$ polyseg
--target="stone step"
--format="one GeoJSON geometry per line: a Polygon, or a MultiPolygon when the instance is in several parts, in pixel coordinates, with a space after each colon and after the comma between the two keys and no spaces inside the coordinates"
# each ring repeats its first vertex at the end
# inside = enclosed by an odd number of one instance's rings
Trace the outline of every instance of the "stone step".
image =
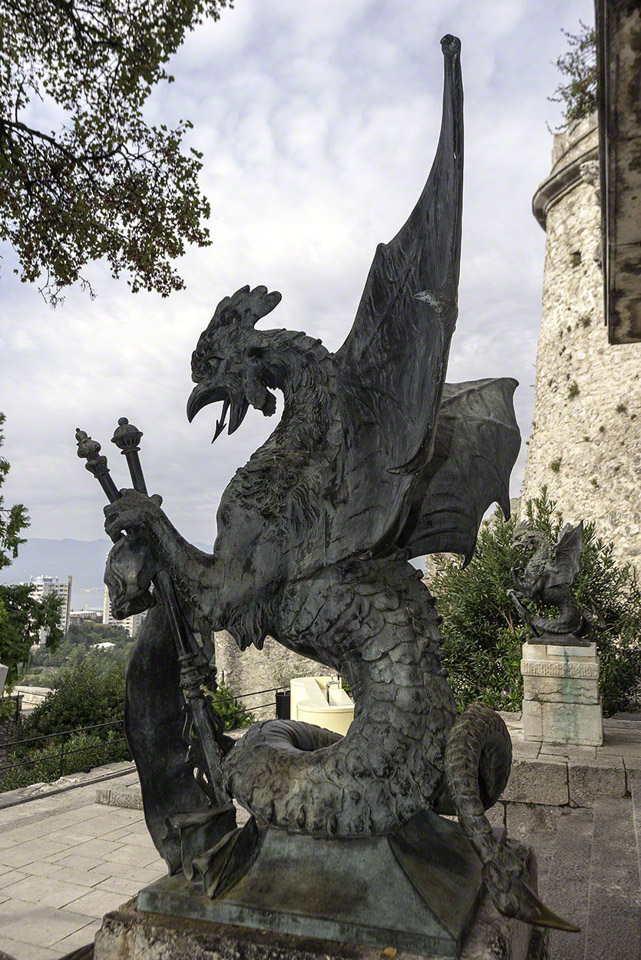
{"type": "MultiPolygon", "coordinates": [[[[581,927],[581,933],[571,933],[552,931],[550,939],[551,955],[556,960],[584,960],[588,914],[588,895],[591,855],[593,843],[593,822],[592,809],[569,809],[559,818],[553,853],[546,882],[541,888],[544,895],[544,903],[557,914],[581,927]]],[[[615,954],[609,960],[614,960],[615,954]]]]}
{"type": "Polygon", "coordinates": [[[593,813],[594,819],[592,854],[590,865],[588,918],[585,946],[585,960],[638,960],[641,956],[641,887],[635,838],[633,805],[632,800],[609,797],[596,797],[593,813]]]}

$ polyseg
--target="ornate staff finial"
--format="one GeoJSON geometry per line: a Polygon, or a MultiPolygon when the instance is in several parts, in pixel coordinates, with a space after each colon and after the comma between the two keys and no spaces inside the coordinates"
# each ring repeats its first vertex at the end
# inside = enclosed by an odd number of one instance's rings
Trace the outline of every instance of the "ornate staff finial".
{"type": "Polygon", "coordinates": [[[77,427],[75,436],[78,448],[77,455],[87,461],[85,467],[99,482],[110,502],[114,502],[121,496],[111,476],[106,455],[100,455],[101,445],[84,431],[77,427]]]}
{"type": "Polygon", "coordinates": [[[130,423],[126,417],[122,417],[118,419],[118,424],[111,441],[120,449],[123,456],[129,451],[133,451],[137,452],[140,448],[140,441],[144,433],[130,423]]]}
{"type": "Polygon", "coordinates": [[[143,433],[124,416],[118,419],[118,425],[111,440],[126,458],[129,467],[134,489],[147,495],[147,489],[138,454],[143,433]]]}

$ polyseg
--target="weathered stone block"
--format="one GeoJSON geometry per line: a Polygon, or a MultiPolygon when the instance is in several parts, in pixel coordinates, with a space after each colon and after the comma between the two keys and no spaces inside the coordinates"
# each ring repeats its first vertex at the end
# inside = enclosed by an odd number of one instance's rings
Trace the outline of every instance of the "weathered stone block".
{"type": "Polygon", "coordinates": [[[589,762],[575,762],[571,760],[568,764],[568,777],[570,801],[573,805],[588,807],[592,806],[597,795],[622,796],[626,793],[626,779],[624,766],[621,758],[610,758],[598,758],[589,762]]]}
{"type": "MultiPolygon", "coordinates": [[[[132,901],[104,916],[102,927],[95,937],[94,960],[232,960],[379,960],[382,951],[378,948],[245,928],[183,917],[138,911],[132,901]]],[[[473,923],[459,955],[460,960],[546,960],[549,956],[547,949],[547,933],[516,920],[500,916],[487,896],[483,896],[473,923]]],[[[521,852],[529,885],[537,890],[536,861],[532,851],[522,847],[521,852]]],[[[426,960],[425,956],[402,951],[403,960],[426,960]]]]}
{"type": "Polygon", "coordinates": [[[524,741],[539,741],[545,744],[565,744],[599,746],[603,741],[602,718],[598,685],[599,675],[599,663],[595,643],[585,647],[574,646],[540,645],[525,643],[523,647],[521,670],[524,679],[523,730],[524,741]]]}
{"type": "Polygon", "coordinates": [[[596,680],[575,678],[533,676],[524,676],[524,699],[529,700],[555,702],[599,704],[598,682],[596,680]]]}
{"type": "Polygon", "coordinates": [[[542,725],[543,741],[547,743],[563,743],[598,746],[602,744],[603,740],[601,704],[547,703],[542,703],[542,725]]]}
{"type": "MultiPolygon", "coordinates": [[[[547,644],[545,648],[547,656],[552,658],[556,657],[565,660],[571,660],[576,658],[583,659],[591,659],[593,660],[597,658],[596,644],[593,642],[586,646],[564,645],[547,644]]],[[[534,645],[529,644],[527,645],[530,649],[534,645]]]]}
{"type": "Polygon", "coordinates": [[[514,802],[505,804],[505,826],[509,837],[525,841],[534,833],[548,832],[552,838],[556,831],[559,818],[567,808],[560,806],[514,802]]]}
{"type": "Polygon", "coordinates": [[[558,805],[569,804],[569,799],[567,772],[567,764],[562,760],[551,759],[546,761],[516,759],[513,763],[510,777],[507,786],[500,799],[504,801],[558,805]]]}
{"type": "Polygon", "coordinates": [[[542,706],[540,702],[529,699],[523,701],[523,713],[522,717],[524,741],[532,741],[541,742],[543,738],[542,715],[542,706]]]}

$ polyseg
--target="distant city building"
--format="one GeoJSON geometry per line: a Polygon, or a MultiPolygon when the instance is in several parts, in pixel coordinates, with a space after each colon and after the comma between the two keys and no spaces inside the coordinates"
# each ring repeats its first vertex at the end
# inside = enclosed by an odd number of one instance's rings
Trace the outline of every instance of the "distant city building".
{"type": "Polygon", "coordinates": [[[116,619],[113,615],[107,586],[105,585],[102,621],[104,625],[117,626],[124,628],[130,637],[134,638],[137,634],[146,616],[146,611],[131,616],[123,620],[116,619]]]}
{"type": "Polygon", "coordinates": [[[102,623],[103,619],[103,610],[71,610],[69,616],[70,624],[77,623],[84,621],[88,621],[102,623]]]}
{"type": "MultiPolygon", "coordinates": [[[[50,595],[57,595],[62,600],[61,613],[61,626],[65,634],[68,630],[70,619],[72,584],[72,575],[68,576],[66,581],[45,575],[32,578],[29,582],[32,588],[31,593],[35,599],[41,600],[50,595]]],[[[43,627],[40,632],[40,643],[45,644],[47,633],[43,627]]]]}

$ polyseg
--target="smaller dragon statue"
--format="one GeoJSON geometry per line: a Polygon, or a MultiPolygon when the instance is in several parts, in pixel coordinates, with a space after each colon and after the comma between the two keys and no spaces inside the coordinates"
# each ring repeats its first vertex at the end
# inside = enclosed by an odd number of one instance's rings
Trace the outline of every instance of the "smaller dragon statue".
{"type": "Polygon", "coordinates": [[[572,585],[579,571],[583,547],[583,521],[576,525],[566,524],[560,532],[556,543],[552,542],[543,532],[535,529],[525,520],[516,525],[512,542],[518,553],[525,556],[534,551],[520,576],[516,566],[512,570],[515,589],[507,591],[520,617],[532,633],[530,643],[589,645],[585,636],[592,620],[592,614],[581,608],[573,592],[572,585]],[[559,611],[557,618],[548,618],[533,614],[522,602],[523,598],[557,607],[559,611]]]}

